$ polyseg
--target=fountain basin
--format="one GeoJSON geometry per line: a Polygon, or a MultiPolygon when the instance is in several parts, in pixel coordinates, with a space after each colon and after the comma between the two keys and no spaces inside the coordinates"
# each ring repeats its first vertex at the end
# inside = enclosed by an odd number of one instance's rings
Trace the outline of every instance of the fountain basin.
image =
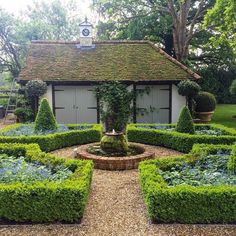
{"type": "Polygon", "coordinates": [[[134,143],[129,143],[129,147],[138,149],[140,152],[140,154],[127,156],[120,156],[114,157],[108,156],[104,156],[92,154],[88,151],[91,146],[99,145],[99,143],[95,143],[93,144],[89,144],[80,146],[76,151],[75,149],[74,156],[77,158],[85,160],[92,160],[96,169],[109,170],[127,170],[139,168],[138,167],[139,162],[149,159],[151,159],[155,157],[155,156],[154,152],[148,151],[146,149],[143,145],[134,143]]]}

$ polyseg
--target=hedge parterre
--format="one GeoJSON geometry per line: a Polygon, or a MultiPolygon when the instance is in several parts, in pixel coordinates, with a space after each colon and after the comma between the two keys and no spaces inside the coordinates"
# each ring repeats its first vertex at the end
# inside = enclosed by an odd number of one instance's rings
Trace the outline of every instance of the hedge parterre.
{"type": "Polygon", "coordinates": [[[186,184],[182,184],[174,186],[169,186],[162,176],[163,172],[173,170],[176,166],[180,166],[187,163],[191,165],[205,157],[214,158],[219,151],[231,152],[227,165],[228,171],[235,171],[235,147],[224,145],[210,145],[198,144],[193,147],[192,153],[180,157],[146,161],[142,162],[139,166],[141,185],[150,218],[153,222],[160,223],[171,223],[175,222],[182,223],[236,223],[236,185],[210,185],[194,186],[186,184]]]}
{"type": "Polygon", "coordinates": [[[176,131],[171,129],[176,125],[172,125],[138,124],[131,124],[127,126],[127,131],[128,141],[133,142],[147,144],[151,145],[162,146],[186,153],[190,152],[194,144],[198,143],[201,144],[203,143],[208,144],[225,144],[230,145],[236,142],[236,130],[234,129],[225,127],[221,125],[211,124],[213,125],[195,125],[196,131],[200,127],[204,127],[205,129],[209,129],[209,134],[189,134],[176,132],[176,131]],[[210,133],[214,130],[221,133],[223,135],[211,135],[210,133]],[[169,127],[170,129],[166,129],[165,127],[169,127]]]}
{"type": "Polygon", "coordinates": [[[49,152],[58,149],[75,145],[80,144],[85,144],[100,141],[102,133],[102,126],[98,124],[90,125],[78,125],[74,124],[68,125],[69,131],[54,133],[50,134],[40,135],[24,136],[26,135],[20,136],[2,136],[6,133],[12,132],[14,130],[19,129],[25,125],[19,124],[14,124],[2,129],[3,134],[0,138],[0,143],[25,143],[23,144],[35,143],[39,145],[42,151],[49,152]]]}
{"type": "Polygon", "coordinates": [[[30,183],[18,182],[4,183],[0,183],[0,218],[3,220],[18,222],[70,222],[80,222],[83,215],[84,209],[87,202],[92,176],[93,164],[91,161],[73,160],[67,160],[63,158],[59,158],[49,154],[42,152],[37,144],[0,144],[0,154],[5,154],[9,156],[20,157],[24,156],[24,160],[30,163],[37,163],[46,167],[55,169],[59,166],[62,166],[72,172],[67,178],[61,181],[51,181],[47,180],[35,181],[30,181],[30,183]]]}

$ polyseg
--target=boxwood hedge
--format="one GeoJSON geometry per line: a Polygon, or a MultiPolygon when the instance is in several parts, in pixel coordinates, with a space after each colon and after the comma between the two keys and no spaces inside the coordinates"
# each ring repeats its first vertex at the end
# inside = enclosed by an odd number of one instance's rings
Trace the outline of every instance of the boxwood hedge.
{"type": "Polygon", "coordinates": [[[155,160],[141,162],[139,166],[139,170],[142,190],[143,192],[149,215],[152,221],[158,223],[171,223],[175,222],[182,223],[236,223],[236,186],[202,186],[196,187],[188,185],[179,185],[174,187],[168,188],[163,178],[158,173],[158,169],[168,170],[174,165],[183,163],[184,161],[189,162],[206,155],[215,153],[220,149],[231,149],[231,146],[219,145],[200,145],[198,144],[194,146],[192,153],[180,157],[155,160]]]}
{"type": "Polygon", "coordinates": [[[24,156],[27,161],[36,161],[39,163],[53,167],[60,164],[70,169],[73,173],[69,178],[62,182],[42,181],[35,181],[30,184],[24,184],[19,182],[8,184],[0,183],[0,218],[3,220],[18,222],[78,222],[81,220],[87,200],[89,192],[92,177],[93,163],[89,161],[75,160],[68,160],[56,157],[46,153],[42,152],[37,144],[0,144],[0,153],[16,156],[24,156]]]}
{"type": "MultiPolygon", "coordinates": [[[[201,144],[203,143],[208,144],[226,144],[230,145],[236,142],[236,130],[219,125],[214,124],[210,125],[204,125],[213,129],[220,129],[224,131],[224,135],[218,136],[207,135],[191,134],[181,133],[174,131],[171,132],[169,131],[149,128],[155,125],[153,124],[131,124],[127,126],[127,134],[129,142],[134,142],[153,145],[162,146],[186,153],[190,152],[194,144],[198,143],[201,144]],[[145,129],[145,126],[150,127],[145,129]]],[[[157,124],[161,127],[162,125],[157,124]]],[[[167,126],[172,126],[171,124],[167,126]]]]}
{"type": "MultiPolygon", "coordinates": [[[[34,143],[38,144],[43,151],[47,152],[62,148],[71,146],[79,144],[83,144],[100,141],[102,132],[102,126],[98,124],[94,124],[96,125],[68,125],[69,129],[71,129],[70,131],[64,132],[38,136],[0,136],[0,143],[23,143],[25,144],[34,143]],[[74,129],[78,126],[86,127],[84,128],[86,129],[78,130],[74,129]]],[[[2,130],[2,132],[6,132],[10,130],[11,129],[19,127],[22,124],[15,124],[17,125],[12,125],[8,126],[2,130]]]]}

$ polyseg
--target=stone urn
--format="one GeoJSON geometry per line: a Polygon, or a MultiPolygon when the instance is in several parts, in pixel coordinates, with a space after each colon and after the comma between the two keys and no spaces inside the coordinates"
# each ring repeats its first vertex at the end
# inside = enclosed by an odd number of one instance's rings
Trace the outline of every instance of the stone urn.
{"type": "Polygon", "coordinates": [[[128,151],[128,142],[125,135],[121,132],[115,132],[114,130],[111,132],[105,133],[105,134],[102,138],[100,144],[101,149],[105,152],[108,153],[127,153],[128,151]]]}

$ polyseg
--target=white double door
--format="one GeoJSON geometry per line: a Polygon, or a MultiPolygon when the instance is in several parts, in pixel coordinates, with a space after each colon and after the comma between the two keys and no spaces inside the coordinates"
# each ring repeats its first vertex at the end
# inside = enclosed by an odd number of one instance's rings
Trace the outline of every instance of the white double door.
{"type": "Polygon", "coordinates": [[[143,91],[142,93],[138,93],[136,104],[137,108],[137,123],[169,123],[170,119],[169,117],[170,115],[170,108],[171,110],[170,103],[170,89],[171,89],[169,85],[152,85],[148,86],[142,85],[138,85],[137,90],[143,91]],[[148,87],[149,92],[147,93],[144,92],[147,87],[148,87]]]}
{"type": "Polygon", "coordinates": [[[97,123],[97,100],[93,90],[93,86],[54,86],[55,99],[55,110],[56,118],[59,123],[65,124],[88,123],[88,124],[97,123]]]}

